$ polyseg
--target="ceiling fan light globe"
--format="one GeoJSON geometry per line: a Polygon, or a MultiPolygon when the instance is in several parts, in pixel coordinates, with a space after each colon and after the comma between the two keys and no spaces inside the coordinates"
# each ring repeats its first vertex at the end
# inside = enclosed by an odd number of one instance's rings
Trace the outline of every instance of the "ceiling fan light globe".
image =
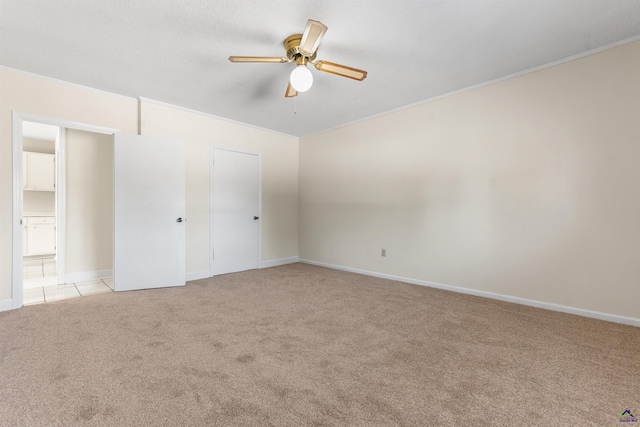
{"type": "Polygon", "coordinates": [[[308,91],[311,87],[313,83],[313,76],[310,70],[303,65],[298,65],[292,72],[290,78],[290,82],[292,87],[298,92],[304,92],[308,91]]]}

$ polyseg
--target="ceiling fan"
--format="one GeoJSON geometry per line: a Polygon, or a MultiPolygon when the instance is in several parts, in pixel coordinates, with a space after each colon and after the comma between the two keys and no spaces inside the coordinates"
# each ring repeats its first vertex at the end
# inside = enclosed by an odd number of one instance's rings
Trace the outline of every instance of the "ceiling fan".
{"type": "Polygon", "coordinates": [[[317,49],[328,27],[320,22],[309,19],[303,34],[294,34],[286,38],[284,42],[286,57],[233,56],[228,57],[231,62],[266,63],[287,63],[295,61],[297,65],[291,74],[285,97],[296,97],[298,93],[308,91],[313,83],[313,75],[307,67],[308,63],[312,63],[317,70],[361,81],[367,77],[366,71],[322,60],[314,61],[317,55],[317,49]]]}

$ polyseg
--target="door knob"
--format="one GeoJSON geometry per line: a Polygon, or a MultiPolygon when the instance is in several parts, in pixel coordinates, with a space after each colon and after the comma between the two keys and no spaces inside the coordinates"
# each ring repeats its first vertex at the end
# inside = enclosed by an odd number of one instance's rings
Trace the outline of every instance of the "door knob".
{"type": "Polygon", "coordinates": [[[260,218],[258,216],[254,216],[253,218],[254,220],[258,220],[260,218]]]}
{"type": "Polygon", "coordinates": [[[177,223],[178,221],[179,223],[187,220],[182,220],[184,219],[180,217],[180,218],[177,219],[177,223]]]}

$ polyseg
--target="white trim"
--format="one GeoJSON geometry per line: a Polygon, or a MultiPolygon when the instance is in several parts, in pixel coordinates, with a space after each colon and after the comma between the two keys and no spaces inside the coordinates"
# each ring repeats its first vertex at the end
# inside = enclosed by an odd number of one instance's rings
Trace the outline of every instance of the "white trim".
{"type": "Polygon", "coordinates": [[[254,129],[292,138],[300,138],[295,135],[288,134],[274,130],[231,119],[192,109],[143,97],[138,97],[138,100],[165,107],[202,116],[219,120],[230,123],[247,127],[254,129]]]}
{"type": "Polygon", "coordinates": [[[65,277],[66,273],[66,128],[59,127],[58,134],[56,141],[56,192],[55,196],[56,210],[56,252],[58,283],[64,283],[60,279],[65,277]]]}
{"type": "Polygon", "coordinates": [[[432,102],[455,95],[497,83],[524,75],[536,72],[582,58],[640,40],[640,35],[609,44],[548,63],[517,72],[501,77],[449,92],[410,104],[399,107],[346,123],[305,135],[300,136],[299,139],[305,138],[338,129],[369,120],[432,102]]]}
{"type": "Polygon", "coordinates": [[[0,65],[0,70],[2,70],[22,75],[47,81],[54,83],[60,84],[78,89],[85,90],[104,95],[131,100],[136,100],[136,98],[118,94],[74,83],[38,74],[0,65]]]}
{"type": "Polygon", "coordinates": [[[255,152],[225,147],[210,143],[209,148],[209,183],[210,187],[209,192],[210,201],[209,206],[210,211],[209,214],[209,255],[210,277],[214,277],[214,244],[215,234],[213,217],[214,205],[214,196],[213,192],[214,184],[213,180],[214,176],[214,153],[215,149],[257,156],[258,160],[258,247],[257,261],[256,268],[261,268],[260,265],[262,257],[262,224],[263,220],[262,213],[262,156],[260,152],[255,152]]]}
{"type": "Polygon", "coordinates": [[[296,257],[291,257],[271,260],[265,261],[261,261],[260,267],[261,269],[290,264],[299,262],[299,257],[295,256],[296,257]]]}
{"type": "Polygon", "coordinates": [[[254,155],[261,157],[261,152],[245,150],[242,149],[232,148],[224,146],[217,145],[214,143],[210,143],[210,147],[212,150],[216,149],[233,152],[245,154],[254,155]]]}
{"type": "Polygon", "coordinates": [[[203,270],[203,271],[188,273],[186,275],[185,281],[188,282],[203,279],[212,277],[209,270],[203,270]]]}
{"type": "Polygon", "coordinates": [[[263,221],[262,208],[262,155],[259,153],[257,153],[258,159],[258,218],[258,226],[257,259],[257,263],[256,268],[260,268],[260,263],[262,259],[262,225],[263,221]]]}
{"type": "Polygon", "coordinates": [[[44,124],[60,127],[70,128],[78,130],[96,133],[111,135],[122,132],[119,129],[84,123],[62,119],[21,112],[19,111],[13,111],[13,115],[18,115],[24,121],[34,122],[44,124]]]}
{"type": "Polygon", "coordinates": [[[12,127],[13,171],[13,234],[12,238],[13,242],[12,257],[12,305],[14,309],[22,307],[23,303],[23,270],[22,266],[23,250],[23,226],[21,223],[23,216],[23,166],[22,161],[23,155],[22,126],[23,119],[22,114],[12,111],[12,127]]]}
{"type": "Polygon", "coordinates": [[[606,313],[566,306],[506,295],[491,292],[472,289],[448,285],[381,273],[336,265],[302,259],[298,262],[344,271],[376,277],[423,286],[498,300],[560,312],[591,318],[640,327],[640,319],[615,315],[606,313]]]}
{"type": "Polygon", "coordinates": [[[0,300],[0,312],[5,311],[11,310],[18,307],[14,307],[14,304],[13,299],[3,299],[5,300],[0,300]]]}
{"type": "Polygon", "coordinates": [[[214,145],[210,143],[209,146],[209,194],[209,249],[208,257],[209,263],[209,277],[214,277],[214,231],[213,222],[214,200],[213,190],[214,186],[214,153],[215,149],[214,145]]]}
{"type": "Polygon", "coordinates": [[[106,278],[113,277],[113,269],[107,269],[109,270],[90,271],[86,272],[82,272],[67,274],[65,278],[64,283],[75,283],[84,282],[106,278]]]}

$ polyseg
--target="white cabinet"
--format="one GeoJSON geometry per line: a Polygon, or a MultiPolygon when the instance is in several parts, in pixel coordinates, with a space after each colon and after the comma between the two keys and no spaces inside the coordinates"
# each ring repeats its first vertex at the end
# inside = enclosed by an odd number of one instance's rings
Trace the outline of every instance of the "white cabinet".
{"type": "Polygon", "coordinates": [[[55,217],[39,216],[28,216],[24,218],[23,231],[23,255],[28,256],[35,255],[54,254],[56,250],[56,240],[55,217]]]}
{"type": "Polygon", "coordinates": [[[55,191],[55,154],[28,152],[24,151],[23,154],[23,189],[30,191],[55,191]]]}

